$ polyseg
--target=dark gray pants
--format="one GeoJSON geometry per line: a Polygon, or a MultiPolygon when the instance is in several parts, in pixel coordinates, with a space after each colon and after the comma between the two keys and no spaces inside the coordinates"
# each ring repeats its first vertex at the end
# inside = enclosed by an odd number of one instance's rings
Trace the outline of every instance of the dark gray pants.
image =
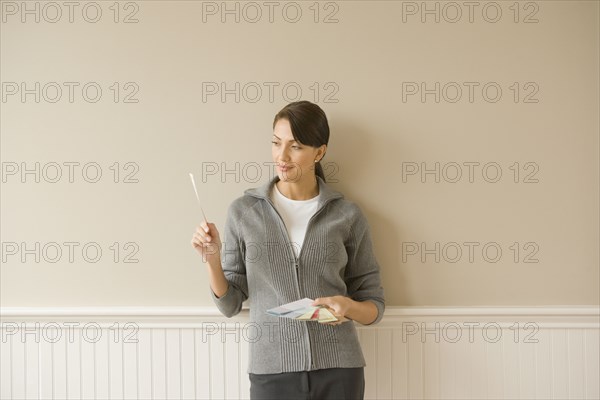
{"type": "Polygon", "coordinates": [[[249,374],[250,384],[250,399],[305,400],[363,400],[365,387],[364,367],[357,368],[330,368],[311,371],[270,374],[249,374]]]}

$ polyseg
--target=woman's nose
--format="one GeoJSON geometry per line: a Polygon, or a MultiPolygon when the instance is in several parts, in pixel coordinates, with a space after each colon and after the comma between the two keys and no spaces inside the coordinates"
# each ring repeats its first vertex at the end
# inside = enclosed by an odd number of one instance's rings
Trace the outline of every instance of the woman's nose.
{"type": "Polygon", "coordinates": [[[285,161],[289,160],[289,155],[287,150],[283,148],[279,150],[277,154],[277,158],[281,161],[285,161]]]}

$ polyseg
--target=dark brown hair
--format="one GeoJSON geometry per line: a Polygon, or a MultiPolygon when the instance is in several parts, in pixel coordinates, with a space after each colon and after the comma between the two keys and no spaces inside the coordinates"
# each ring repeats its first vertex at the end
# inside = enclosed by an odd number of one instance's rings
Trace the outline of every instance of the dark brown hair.
{"type": "MultiPolygon", "coordinates": [[[[304,100],[290,103],[280,110],[276,115],[273,122],[273,130],[278,120],[285,119],[289,121],[290,126],[294,139],[302,144],[314,147],[319,147],[324,144],[327,145],[329,140],[330,132],[327,118],[323,110],[318,105],[307,101],[304,100]]],[[[325,180],[323,169],[320,160],[315,166],[315,174],[325,180]]]]}

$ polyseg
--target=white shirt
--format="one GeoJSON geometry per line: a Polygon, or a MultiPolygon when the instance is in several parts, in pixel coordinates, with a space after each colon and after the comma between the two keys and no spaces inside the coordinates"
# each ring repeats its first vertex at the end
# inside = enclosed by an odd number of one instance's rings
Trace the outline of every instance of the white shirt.
{"type": "Polygon", "coordinates": [[[270,196],[276,209],[283,219],[294,253],[298,258],[304,239],[309,220],[313,216],[317,209],[320,194],[308,200],[293,200],[288,198],[281,194],[275,184],[270,196]]]}

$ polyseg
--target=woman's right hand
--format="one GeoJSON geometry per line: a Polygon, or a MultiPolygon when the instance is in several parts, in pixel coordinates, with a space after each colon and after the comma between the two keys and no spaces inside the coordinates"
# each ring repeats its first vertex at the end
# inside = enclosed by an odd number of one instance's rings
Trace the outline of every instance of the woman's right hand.
{"type": "Polygon", "coordinates": [[[193,248],[202,256],[202,260],[206,263],[213,265],[220,263],[220,252],[222,244],[220,238],[220,236],[215,224],[202,222],[199,226],[196,227],[191,243],[193,248]]]}

